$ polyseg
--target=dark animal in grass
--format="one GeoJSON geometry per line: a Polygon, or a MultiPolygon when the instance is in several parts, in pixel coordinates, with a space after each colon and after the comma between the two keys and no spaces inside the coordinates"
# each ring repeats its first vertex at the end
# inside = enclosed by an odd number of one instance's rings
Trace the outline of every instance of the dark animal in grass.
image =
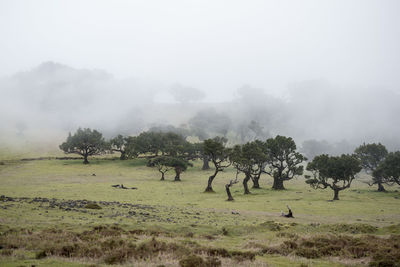
{"type": "Polygon", "coordinates": [[[137,187],[133,187],[129,188],[130,187],[126,187],[122,184],[117,184],[115,185],[111,185],[112,187],[122,189],[139,189],[137,187]]]}
{"type": "Polygon", "coordinates": [[[281,212],[281,216],[283,217],[290,218],[294,218],[292,211],[288,205],[287,204],[288,212],[286,215],[282,210],[281,212]]]}

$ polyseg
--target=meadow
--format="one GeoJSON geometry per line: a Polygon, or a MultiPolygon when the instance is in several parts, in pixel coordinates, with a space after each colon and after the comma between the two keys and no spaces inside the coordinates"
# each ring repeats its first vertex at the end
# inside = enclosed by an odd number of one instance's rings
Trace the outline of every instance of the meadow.
{"type": "Polygon", "coordinates": [[[369,178],[361,173],[350,189],[340,192],[340,201],[331,201],[334,193],[330,190],[314,190],[304,183],[304,177],[299,177],[285,183],[286,191],[271,190],[272,178],[264,174],[260,180],[261,189],[251,189],[251,195],[244,195],[241,183],[235,184],[231,190],[235,201],[228,202],[224,186],[235,177],[236,171],[232,167],[218,174],[213,183],[214,193],[204,193],[208,177],[213,170],[202,171],[200,160],[181,175],[182,182],[173,182],[173,171],[168,172],[165,181],[160,181],[160,173],[154,168],[147,167],[145,158],[121,161],[116,155],[91,158],[89,165],[83,165],[80,159],[55,159],[55,154],[40,160],[21,160],[21,156],[5,153],[0,160],[0,266],[102,266],[113,265],[136,266],[370,266],[398,266],[400,258],[400,194],[398,186],[387,187],[389,192],[382,193],[362,182],[369,178]],[[280,216],[282,210],[287,213],[286,205],[290,205],[296,218],[285,218],[280,216]],[[121,189],[111,186],[117,184],[136,189],[121,189]]]}

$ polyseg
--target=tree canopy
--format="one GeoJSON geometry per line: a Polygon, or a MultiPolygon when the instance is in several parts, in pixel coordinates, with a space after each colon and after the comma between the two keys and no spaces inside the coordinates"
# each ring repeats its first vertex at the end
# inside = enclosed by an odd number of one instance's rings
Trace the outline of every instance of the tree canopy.
{"type": "Polygon", "coordinates": [[[165,180],[165,174],[168,170],[173,169],[175,170],[175,177],[174,181],[181,181],[180,176],[182,172],[186,171],[189,166],[193,166],[189,161],[183,158],[166,156],[159,156],[149,160],[148,165],[149,166],[151,167],[156,166],[158,170],[162,175],[161,180],[165,180]]]}
{"type": "MultiPolygon", "coordinates": [[[[372,143],[374,144],[364,144],[360,146],[355,149],[355,153],[361,161],[361,166],[367,173],[372,174],[384,160],[388,153],[388,152],[385,146],[379,143],[378,144],[372,143]]],[[[377,174],[380,172],[375,172],[375,175],[373,175],[373,180],[370,185],[378,184],[378,191],[385,191],[383,185],[385,182],[382,177],[377,174]]]]}
{"type": "Polygon", "coordinates": [[[104,139],[101,133],[96,130],[92,130],[88,128],[83,129],[79,128],[74,135],[69,134],[66,141],[62,143],[59,148],[69,155],[71,153],[80,155],[84,157],[84,164],[89,164],[88,156],[98,155],[105,152],[108,148],[108,144],[104,139]]]}
{"type": "Polygon", "coordinates": [[[349,188],[357,173],[362,169],[360,160],[354,155],[348,155],[344,154],[340,156],[331,156],[324,154],[315,157],[311,162],[309,162],[306,169],[311,172],[312,172],[312,176],[306,174],[306,183],[315,189],[326,189],[327,187],[331,188],[334,192],[334,196],[333,200],[339,200],[339,192],[344,189],[349,188]]]}
{"type": "Polygon", "coordinates": [[[236,145],[232,150],[229,157],[230,161],[237,170],[244,173],[245,177],[243,181],[244,191],[245,194],[251,193],[250,192],[247,184],[250,179],[252,180],[255,188],[259,188],[258,180],[260,176],[263,169],[263,165],[266,161],[267,157],[263,150],[265,143],[258,141],[249,142],[243,145],[236,145]]]}
{"type": "Polygon", "coordinates": [[[383,182],[390,184],[396,184],[400,185],[400,151],[395,151],[397,152],[391,152],[387,155],[385,159],[376,169],[373,173],[373,177],[379,177],[381,178],[383,182]]]}
{"type": "Polygon", "coordinates": [[[289,180],[293,178],[297,175],[303,175],[303,166],[299,165],[306,159],[303,155],[296,151],[296,145],[294,141],[291,137],[287,137],[278,135],[274,138],[270,138],[266,140],[266,167],[264,171],[268,174],[273,177],[274,180],[272,188],[278,190],[285,189],[283,182],[289,180]]]}

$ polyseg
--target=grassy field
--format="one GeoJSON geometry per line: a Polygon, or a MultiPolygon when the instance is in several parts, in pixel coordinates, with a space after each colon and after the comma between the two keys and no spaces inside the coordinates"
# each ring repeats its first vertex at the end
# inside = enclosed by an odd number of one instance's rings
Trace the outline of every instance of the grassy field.
{"type": "MultiPolygon", "coordinates": [[[[22,161],[16,156],[7,155],[0,160],[0,232],[0,266],[104,266],[110,264],[142,266],[227,266],[373,266],[385,260],[390,264],[399,260],[400,228],[400,198],[399,187],[388,187],[389,193],[380,193],[360,181],[356,181],[351,188],[340,193],[340,200],[332,202],[333,192],[329,190],[314,190],[305,184],[303,176],[287,182],[285,191],[271,191],[272,179],[264,175],[260,181],[261,189],[253,189],[251,195],[244,195],[241,183],[234,185],[232,190],[235,201],[228,203],[224,185],[236,176],[234,169],[228,169],[217,176],[214,182],[215,193],[204,193],[207,179],[212,171],[201,171],[199,162],[182,175],[182,182],[173,182],[173,172],[167,173],[167,181],[160,181],[160,175],[156,169],[146,167],[146,159],[121,161],[116,158],[94,158],[89,165],[83,165],[81,160],[61,160],[51,159],[22,161]],[[295,219],[279,217],[281,210],[286,211],[287,203],[292,208],[295,219]],[[117,189],[110,185],[120,184],[138,189],[117,189]],[[97,204],[101,209],[92,209],[90,204],[97,204]]],[[[359,180],[368,178],[362,175],[359,180]]]]}

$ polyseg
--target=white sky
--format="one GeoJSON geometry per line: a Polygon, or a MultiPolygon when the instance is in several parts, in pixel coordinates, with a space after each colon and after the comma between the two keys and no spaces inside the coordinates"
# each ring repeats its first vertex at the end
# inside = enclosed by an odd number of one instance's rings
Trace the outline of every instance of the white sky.
{"type": "Polygon", "coordinates": [[[291,83],[304,80],[323,79],[334,83],[367,87],[381,87],[400,90],[400,0],[363,0],[265,1],[249,0],[245,1],[191,0],[128,1],[116,0],[105,1],[95,0],[36,1],[0,0],[0,76],[9,75],[22,70],[29,70],[44,61],[56,61],[76,68],[103,69],[120,78],[132,77],[169,84],[179,83],[204,90],[210,95],[216,92],[220,95],[233,92],[245,83],[272,92],[282,92],[291,83]]]}

